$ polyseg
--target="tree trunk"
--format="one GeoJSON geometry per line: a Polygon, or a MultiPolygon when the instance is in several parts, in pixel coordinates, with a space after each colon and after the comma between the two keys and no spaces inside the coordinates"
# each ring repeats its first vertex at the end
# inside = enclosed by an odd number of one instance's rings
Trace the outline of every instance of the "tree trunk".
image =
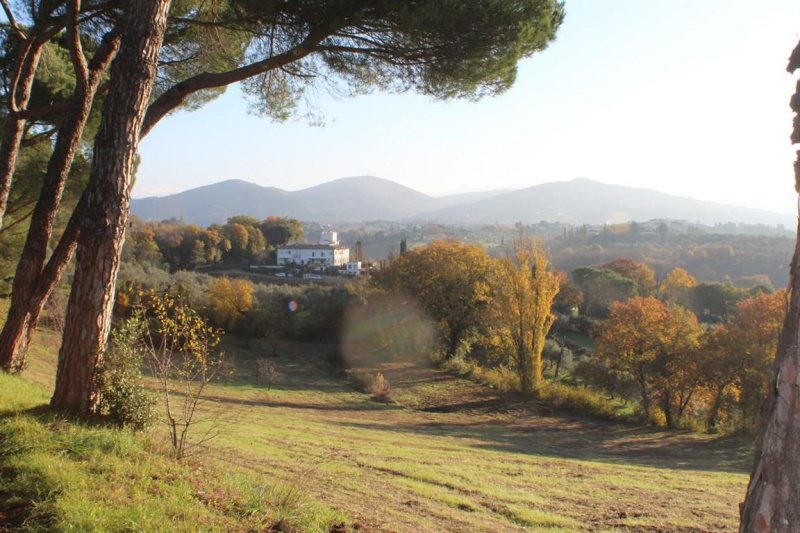
{"type": "MultiPolygon", "coordinates": [[[[800,343],[798,337],[800,326],[800,225],[798,225],[798,237],[791,266],[789,306],[779,342],[771,390],[762,417],[762,430],[757,441],[754,465],[746,495],[746,499],[741,508],[740,532],[765,532],[785,533],[796,532],[800,526],[800,454],[797,447],[800,442],[800,343]]],[[[796,114],[791,141],[796,144],[800,142],[800,81],[790,105],[796,114]]],[[[800,42],[791,54],[788,69],[791,74],[800,68],[800,42]]],[[[800,150],[795,165],[796,188],[800,193],[800,150]]]]}
{"type": "Polygon", "coordinates": [[[727,383],[719,386],[716,393],[707,417],[707,431],[712,433],[716,432],[719,419],[719,415],[722,405],[724,397],[724,393],[728,385],[727,383]]]}
{"type": "Polygon", "coordinates": [[[20,47],[27,50],[21,50],[15,66],[15,73],[18,77],[16,89],[8,95],[9,103],[8,107],[9,113],[4,122],[0,139],[0,228],[2,228],[16,162],[27,120],[18,113],[27,107],[35,74],[44,44],[37,37],[30,42],[20,47]]]}
{"type": "MultiPolygon", "coordinates": [[[[55,221],[65,186],[87,122],[102,75],[105,71],[119,44],[119,34],[113,29],[105,37],[92,62],[91,68],[78,83],[58,135],[39,196],[32,215],[26,240],[14,277],[8,317],[0,335],[0,367],[7,371],[19,371],[24,365],[27,345],[48,297],[72,255],[74,244],[69,240],[77,238],[74,215],[64,236],[67,254],[54,254],[51,260],[56,266],[51,277],[42,274],[55,221]]],[[[71,28],[70,32],[77,36],[77,28],[71,28]]],[[[75,51],[82,56],[82,50],[75,51]]],[[[84,212],[76,207],[76,212],[84,212]]]]}
{"type": "Polygon", "coordinates": [[[54,409],[80,415],[87,415],[94,411],[97,401],[96,378],[109,332],[115,292],[115,284],[128,216],[133,170],[142,122],[155,77],[159,52],[162,44],[170,0],[141,0],[128,3],[120,51],[111,68],[111,80],[100,128],[95,139],[94,154],[89,184],[87,190],[86,212],[81,225],[78,241],[76,270],[67,310],[64,335],[59,357],[56,385],[51,405],[54,409]]]}
{"type": "Polygon", "coordinates": [[[36,287],[31,290],[24,289],[29,298],[25,299],[18,294],[12,294],[12,302],[8,312],[6,321],[0,334],[0,367],[8,372],[17,371],[24,366],[26,351],[38,322],[40,314],[46,302],[72,257],[76,248],[80,222],[85,208],[86,199],[84,194],[75,210],[59,242],[47,263],[32,283],[36,287]]]}

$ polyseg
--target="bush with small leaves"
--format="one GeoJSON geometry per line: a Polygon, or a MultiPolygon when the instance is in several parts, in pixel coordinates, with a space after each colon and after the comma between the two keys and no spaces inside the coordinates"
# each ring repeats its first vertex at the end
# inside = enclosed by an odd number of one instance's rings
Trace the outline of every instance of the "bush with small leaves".
{"type": "Polygon", "coordinates": [[[121,426],[129,427],[135,431],[143,430],[155,420],[154,408],[156,401],[154,395],[143,386],[141,368],[145,356],[141,344],[141,335],[144,325],[141,315],[134,315],[113,331],[111,344],[105,354],[103,366],[100,376],[100,413],[108,416],[110,420],[121,426]]]}

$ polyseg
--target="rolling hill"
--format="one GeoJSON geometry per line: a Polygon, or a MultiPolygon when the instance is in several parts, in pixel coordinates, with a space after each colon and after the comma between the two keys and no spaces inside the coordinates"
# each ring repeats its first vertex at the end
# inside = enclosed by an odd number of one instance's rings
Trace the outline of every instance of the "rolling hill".
{"type": "Polygon", "coordinates": [[[380,220],[403,222],[419,221],[476,224],[550,221],[577,224],[599,224],[631,220],[672,219],[711,224],[732,222],[749,224],[794,225],[794,217],[784,214],[669,195],[654,190],[606,184],[583,178],[562,182],[553,182],[513,191],[498,190],[437,197],[430,196],[386,179],[368,176],[338,179],[299,191],[287,191],[272,187],[266,187],[240,180],[229,180],[167,196],[133,199],[132,212],[141,218],[155,220],[175,218],[204,226],[224,222],[230,216],[242,214],[263,218],[269,215],[289,216],[306,221],[325,223],[338,223],[380,220]]]}

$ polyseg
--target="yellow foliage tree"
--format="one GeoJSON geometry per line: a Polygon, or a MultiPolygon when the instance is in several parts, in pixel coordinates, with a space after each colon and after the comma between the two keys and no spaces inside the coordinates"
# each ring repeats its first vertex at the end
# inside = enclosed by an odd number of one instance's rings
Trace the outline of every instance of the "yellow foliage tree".
{"type": "Polygon", "coordinates": [[[529,394],[539,389],[543,380],[542,367],[542,353],[546,336],[555,319],[550,309],[562,283],[562,273],[550,271],[547,257],[541,245],[537,242],[520,234],[515,238],[513,248],[505,258],[495,261],[494,290],[494,314],[500,339],[517,368],[523,392],[529,394]]]}
{"type": "Polygon", "coordinates": [[[212,315],[216,324],[228,331],[233,329],[240,317],[253,308],[253,297],[254,287],[252,283],[245,279],[235,279],[231,280],[226,277],[220,277],[213,282],[209,290],[212,315]]]}
{"type": "Polygon", "coordinates": [[[690,307],[691,303],[691,291],[697,284],[696,279],[683,268],[678,267],[672,270],[658,286],[658,296],[664,301],[677,304],[686,307],[690,307]]]}
{"type": "Polygon", "coordinates": [[[483,325],[492,298],[489,280],[491,269],[491,260],[482,248],[454,241],[436,241],[423,248],[416,248],[396,258],[389,267],[373,278],[374,283],[382,288],[397,292],[404,292],[416,298],[435,322],[446,357],[452,357],[475,330],[483,325]]]}

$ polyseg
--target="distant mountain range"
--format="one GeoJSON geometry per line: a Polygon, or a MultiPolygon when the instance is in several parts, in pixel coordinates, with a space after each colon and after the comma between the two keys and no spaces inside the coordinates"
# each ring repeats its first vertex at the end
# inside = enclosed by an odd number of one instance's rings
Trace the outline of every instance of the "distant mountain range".
{"type": "Polygon", "coordinates": [[[225,222],[228,217],[244,213],[259,218],[271,215],[294,217],[304,221],[330,224],[379,220],[403,222],[419,221],[473,224],[549,221],[576,224],[598,224],[631,220],[672,219],[711,224],[732,222],[738,223],[794,226],[795,218],[789,215],[668,195],[654,190],[606,184],[583,178],[562,182],[551,182],[519,190],[496,190],[439,197],[433,197],[383,178],[363,176],[337,179],[314,187],[292,192],[272,187],[266,187],[240,180],[228,180],[167,196],[132,200],[132,212],[141,218],[153,220],[176,218],[203,226],[225,222]]]}

